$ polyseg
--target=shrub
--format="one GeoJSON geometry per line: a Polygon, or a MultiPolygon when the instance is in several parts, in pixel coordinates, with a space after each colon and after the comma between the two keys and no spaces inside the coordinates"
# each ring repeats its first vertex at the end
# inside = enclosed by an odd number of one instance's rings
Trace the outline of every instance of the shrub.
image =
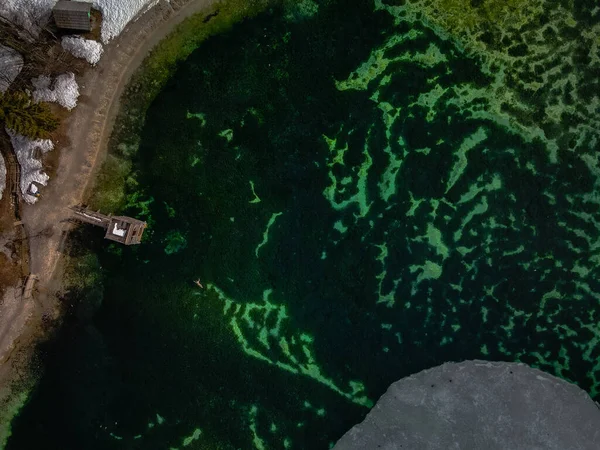
{"type": "Polygon", "coordinates": [[[53,114],[47,104],[43,103],[34,103],[26,93],[21,91],[0,93],[0,122],[3,122],[6,127],[24,136],[34,139],[45,138],[58,127],[59,121],[53,114]]]}

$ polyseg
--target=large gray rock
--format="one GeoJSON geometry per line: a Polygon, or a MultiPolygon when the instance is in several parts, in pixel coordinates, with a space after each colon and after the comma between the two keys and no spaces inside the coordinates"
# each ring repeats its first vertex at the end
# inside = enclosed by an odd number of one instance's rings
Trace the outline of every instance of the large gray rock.
{"type": "Polygon", "coordinates": [[[583,390],[572,384],[522,364],[500,362],[468,361],[460,363],[447,363],[405,378],[391,385],[364,420],[349,431],[335,445],[334,450],[434,450],[496,450],[600,450],[600,408],[583,390]]]}

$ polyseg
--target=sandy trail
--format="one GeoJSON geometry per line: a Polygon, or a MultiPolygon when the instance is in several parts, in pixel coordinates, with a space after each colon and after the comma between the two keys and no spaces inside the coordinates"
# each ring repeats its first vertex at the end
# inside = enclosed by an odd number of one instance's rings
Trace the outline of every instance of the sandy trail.
{"type": "Polygon", "coordinates": [[[4,299],[0,299],[0,449],[5,441],[11,414],[16,413],[17,393],[11,392],[10,384],[27,363],[44,312],[54,309],[56,302],[56,293],[60,290],[62,273],[60,266],[62,252],[65,240],[71,225],[68,221],[71,215],[69,207],[82,202],[107,151],[107,144],[120,104],[119,100],[131,76],[140,65],[150,50],[186,18],[207,8],[217,0],[173,0],[169,3],[162,0],[155,7],[130,23],[120,36],[104,47],[104,54],[96,67],[88,70],[78,81],[81,94],[78,105],[66,121],[66,132],[69,137],[69,143],[55,141],[55,147],[61,151],[56,175],[49,182],[37,204],[23,206],[22,218],[30,243],[30,271],[38,276],[37,295],[29,300],[23,299],[20,287],[12,287],[6,290],[4,299]]]}

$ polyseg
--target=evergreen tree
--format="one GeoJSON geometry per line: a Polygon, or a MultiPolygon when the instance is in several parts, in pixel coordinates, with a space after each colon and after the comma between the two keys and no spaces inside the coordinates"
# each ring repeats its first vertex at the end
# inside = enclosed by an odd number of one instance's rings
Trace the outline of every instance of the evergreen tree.
{"type": "Polygon", "coordinates": [[[47,138],[50,132],[54,131],[58,127],[59,121],[52,113],[48,105],[44,103],[34,103],[25,92],[18,91],[12,92],[0,93],[0,122],[4,122],[6,127],[20,134],[33,139],[47,138]]]}

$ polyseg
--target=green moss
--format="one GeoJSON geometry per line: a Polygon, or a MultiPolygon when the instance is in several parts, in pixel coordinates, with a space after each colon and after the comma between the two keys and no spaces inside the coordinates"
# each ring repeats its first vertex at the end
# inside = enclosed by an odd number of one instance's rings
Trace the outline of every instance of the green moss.
{"type": "Polygon", "coordinates": [[[22,382],[19,386],[11,386],[12,394],[0,404],[0,448],[4,448],[8,440],[12,433],[11,426],[11,420],[18,415],[19,411],[24,407],[27,402],[30,392],[33,388],[34,381],[30,381],[26,383],[22,382]]]}
{"type": "MultiPolygon", "coordinates": [[[[117,212],[123,208],[125,204],[125,188],[132,165],[127,159],[112,155],[108,155],[95,182],[93,193],[88,203],[92,208],[106,212],[111,213],[117,212]]],[[[135,183],[132,179],[130,183],[135,183]]]]}
{"type": "Polygon", "coordinates": [[[503,1],[483,0],[478,1],[468,0],[433,0],[430,4],[430,9],[435,14],[428,14],[428,19],[436,22],[453,35],[461,34],[468,31],[486,31],[490,28],[499,28],[506,24],[521,22],[523,11],[534,2],[526,0],[507,0],[503,1]]]}
{"type": "Polygon", "coordinates": [[[91,289],[97,288],[101,282],[101,269],[98,257],[93,253],[87,251],[80,255],[70,255],[65,272],[65,280],[66,284],[71,291],[75,290],[81,292],[91,289]]]}

